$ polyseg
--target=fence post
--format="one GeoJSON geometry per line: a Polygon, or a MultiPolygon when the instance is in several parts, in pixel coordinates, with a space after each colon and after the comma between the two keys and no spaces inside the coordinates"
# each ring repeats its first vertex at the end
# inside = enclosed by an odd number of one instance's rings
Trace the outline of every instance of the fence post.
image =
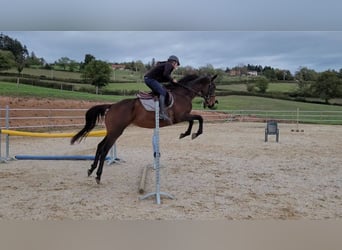
{"type": "Polygon", "coordinates": [[[299,130],[299,109],[297,106],[297,120],[296,118],[297,122],[297,130],[299,130]]]}

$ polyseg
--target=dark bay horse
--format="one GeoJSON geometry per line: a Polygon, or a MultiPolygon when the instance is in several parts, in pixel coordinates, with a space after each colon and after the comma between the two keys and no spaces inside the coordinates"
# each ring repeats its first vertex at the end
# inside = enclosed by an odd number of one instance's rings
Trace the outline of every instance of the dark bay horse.
{"type": "MultiPolygon", "coordinates": [[[[131,124],[144,128],[155,128],[155,112],[145,110],[138,97],[133,99],[125,99],[113,104],[106,104],[93,106],[87,111],[85,116],[86,122],[84,128],[77,133],[71,140],[71,145],[77,141],[80,142],[96,125],[101,118],[105,117],[105,123],[107,134],[98,145],[94,161],[87,173],[89,177],[99,164],[96,176],[96,183],[100,183],[104,162],[107,155],[110,149],[121,135],[127,126],[131,124]]],[[[171,92],[174,99],[174,105],[167,110],[169,116],[174,124],[187,121],[189,122],[188,129],[180,135],[180,139],[191,134],[192,127],[195,119],[199,122],[199,127],[197,132],[191,135],[193,139],[202,134],[203,128],[203,119],[201,115],[190,114],[192,107],[192,100],[197,96],[204,98],[204,107],[213,108],[217,102],[215,98],[215,92],[216,86],[213,82],[217,75],[213,77],[192,75],[188,75],[179,80],[177,84],[171,84],[165,86],[171,92]]],[[[168,126],[170,123],[160,119],[160,127],[168,126]]]]}

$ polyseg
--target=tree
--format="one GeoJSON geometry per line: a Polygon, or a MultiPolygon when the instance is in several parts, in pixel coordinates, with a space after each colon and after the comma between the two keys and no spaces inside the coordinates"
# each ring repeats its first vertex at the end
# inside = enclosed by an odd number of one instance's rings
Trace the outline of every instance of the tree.
{"type": "MultiPolygon", "coordinates": [[[[25,45],[23,46],[18,40],[10,38],[9,36],[2,34],[0,34],[0,49],[2,50],[9,51],[13,54],[16,65],[17,70],[19,75],[21,73],[25,65],[26,60],[28,56],[28,51],[25,45]]],[[[19,76],[17,82],[19,85],[19,76]]]]}
{"type": "Polygon", "coordinates": [[[72,72],[76,71],[79,67],[80,65],[77,61],[73,60],[70,60],[68,65],[69,67],[69,71],[72,72]]]}
{"type": "Polygon", "coordinates": [[[145,66],[141,60],[139,60],[135,62],[135,71],[142,72],[143,74],[146,70],[146,67],[145,66]]]}
{"type": "Polygon", "coordinates": [[[258,88],[260,93],[266,93],[267,89],[268,89],[269,81],[267,78],[263,77],[258,77],[256,81],[255,86],[256,87],[258,88]]]}
{"type": "Polygon", "coordinates": [[[26,65],[27,67],[35,65],[40,66],[42,66],[46,64],[45,60],[43,59],[45,58],[38,58],[35,54],[34,52],[30,52],[32,53],[27,57],[26,61],[26,65]]]}
{"type": "Polygon", "coordinates": [[[275,73],[277,81],[278,80],[293,80],[293,78],[290,71],[288,70],[279,69],[275,69],[275,73]]]}
{"type": "Polygon", "coordinates": [[[84,80],[92,85],[96,86],[96,94],[98,94],[98,90],[102,87],[107,85],[109,82],[111,77],[112,71],[112,69],[108,63],[100,60],[92,60],[85,66],[84,71],[82,74],[82,76],[84,80]]]}
{"type": "Polygon", "coordinates": [[[342,80],[338,78],[338,74],[337,72],[328,70],[328,71],[323,72],[318,76],[317,81],[312,84],[312,90],[314,94],[325,100],[326,103],[329,103],[329,99],[336,98],[334,97],[339,97],[342,93],[342,80]]]}
{"type": "Polygon", "coordinates": [[[311,84],[315,82],[317,80],[318,74],[317,72],[313,70],[306,67],[300,67],[298,71],[295,72],[295,80],[297,81],[298,85],[298,94],[304,96],[311,95],[311,84]]]}
{"type": "Polygon", "coordinates": [[[263,76],[265,76],[267,79],[272,80],[276,80],[276,74],[275,69],[269,66],[265,66],[262,72],[263,76]]]}
{"type": "Polygon", "coordinates": [[[215,70],[213,66],[214,65],[208,64],[204,67],[200,67],[199,70],[199,74],[204,75],[213,75],[215,74],[215,70]]]}
{"type": "Polygon", "coordinates": [[[338,78],[342,79],[342,68],[341,68],[338,73],[338,78]]]}
{"type": "Polygon", "coordinates": [[[67,57],[62,57],[56,61],[55,64],[63,68],[63,70],[66,70],[66,68],[69,64],[70,63],[70,59],[67,57]]]}
{"type": "Polygon", "coordinates": [[[13,54],[9,51],[0,50],[0,71],[9,69],[14,66],[15,66],[15,62],[13,54]]]}
{"type": "Polygon", "coordinates": [[[85,66],[91,62],[91,61],[96,59],[93,55],[89,54],[87,54],[86,53],[85,58],[83,63],[81,63],[80,68],[82,70],[84,70],[85,66]]]}
{"type": "Polygon", "coordinates": [[[250,71],[257,71],[258,73],[262,72],[263,68],[261,65],[254,65],[248,64],[247,66],[247,70],[250,71]]]}
{"type": "Polygon", "coordinates": [[[295,79],[301,82],[306,81],[316,81],[318,76],[318,73],[314,70],[310,69],[306,67],[302,67],[297,71],[295,73],[295,79]]]}

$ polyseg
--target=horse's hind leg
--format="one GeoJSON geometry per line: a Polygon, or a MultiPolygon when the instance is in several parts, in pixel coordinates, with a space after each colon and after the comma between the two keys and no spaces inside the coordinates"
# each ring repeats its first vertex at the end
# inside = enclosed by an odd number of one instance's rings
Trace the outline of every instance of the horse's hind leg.
{"type": "Polygon", "coordinates": [[[106,141],[107,136],[105,136],[103,140],[98,144],[94,160],[92,164],[90,169],[88,169],[88,176],[90,176],[96,168],[97,167],[100,156],[100,152],[101,152],[105,141],[106,141]]]}
{"type": "Polygon", "coordinates": [[[179,139],[181,139],[185,137],[190,135],[192,130],[193,124],[193,120],[189,120],[189,122],[188,129],[183,133],[181,133],[179,139]]]}
{"type": "Polygon", "coordinates": [[[99,155],[99,166],[97,170],[95,179],[96,179],[97,184],[99,184],[101,180],[102,170],[103,172],[103,167],[105,160],[106,157],[111,147],[112,147],[116,140],[116,138],[109,140],[108,136],[102,147],[101,148],[99,155]]]}

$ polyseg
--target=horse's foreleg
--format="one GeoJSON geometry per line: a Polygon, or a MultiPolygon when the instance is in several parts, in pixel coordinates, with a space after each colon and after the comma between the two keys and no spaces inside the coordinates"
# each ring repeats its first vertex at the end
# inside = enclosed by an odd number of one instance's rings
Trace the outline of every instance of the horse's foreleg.
{"type": "Polygon", "coordinates": [[[88,177],[90,176],[97,167],[100,156],[100,154],[102,150],[104,143],[106,140],[107,136],[105,136],[103,140],[98,144],[94,160],[92,164],[90,169],[88,169],[88,177]]]}
{"type": "Polygon", "coordinates": [[[195,119],[199,121],[199,127],[197,131],[197,132],[192,134],[192,139],[194,139],[199,136],[199,135],[203,133],[203,120],[202,116],[198,115],[189,115],[189,113],[186,117],[182,117],[184,118],[183,121],[188,121],[189,123],[188,129],[187,129],[185,133],[183,133],[180,135],[180,139],[185,137],[191,134],[192,127],[195,119]]]}
{"type": "Polygon", "coordinates": [[[199,122],[199,127],[197,131],[197,132],[192,134],[192,139],[194,139],[203,133],[203,120],[202,116],[199,115],[195,115],[193,116],[194,120],[198,120],[199,122]]]}
{"type": "Polygon", "coordinates": [[[181,139],[185,137],[190,135],[192,130],[193,124],[193,120],[189,120],[188,123],[189,121],[188,129],[183,133],[181,133],[179,139],[181,139]]]}

